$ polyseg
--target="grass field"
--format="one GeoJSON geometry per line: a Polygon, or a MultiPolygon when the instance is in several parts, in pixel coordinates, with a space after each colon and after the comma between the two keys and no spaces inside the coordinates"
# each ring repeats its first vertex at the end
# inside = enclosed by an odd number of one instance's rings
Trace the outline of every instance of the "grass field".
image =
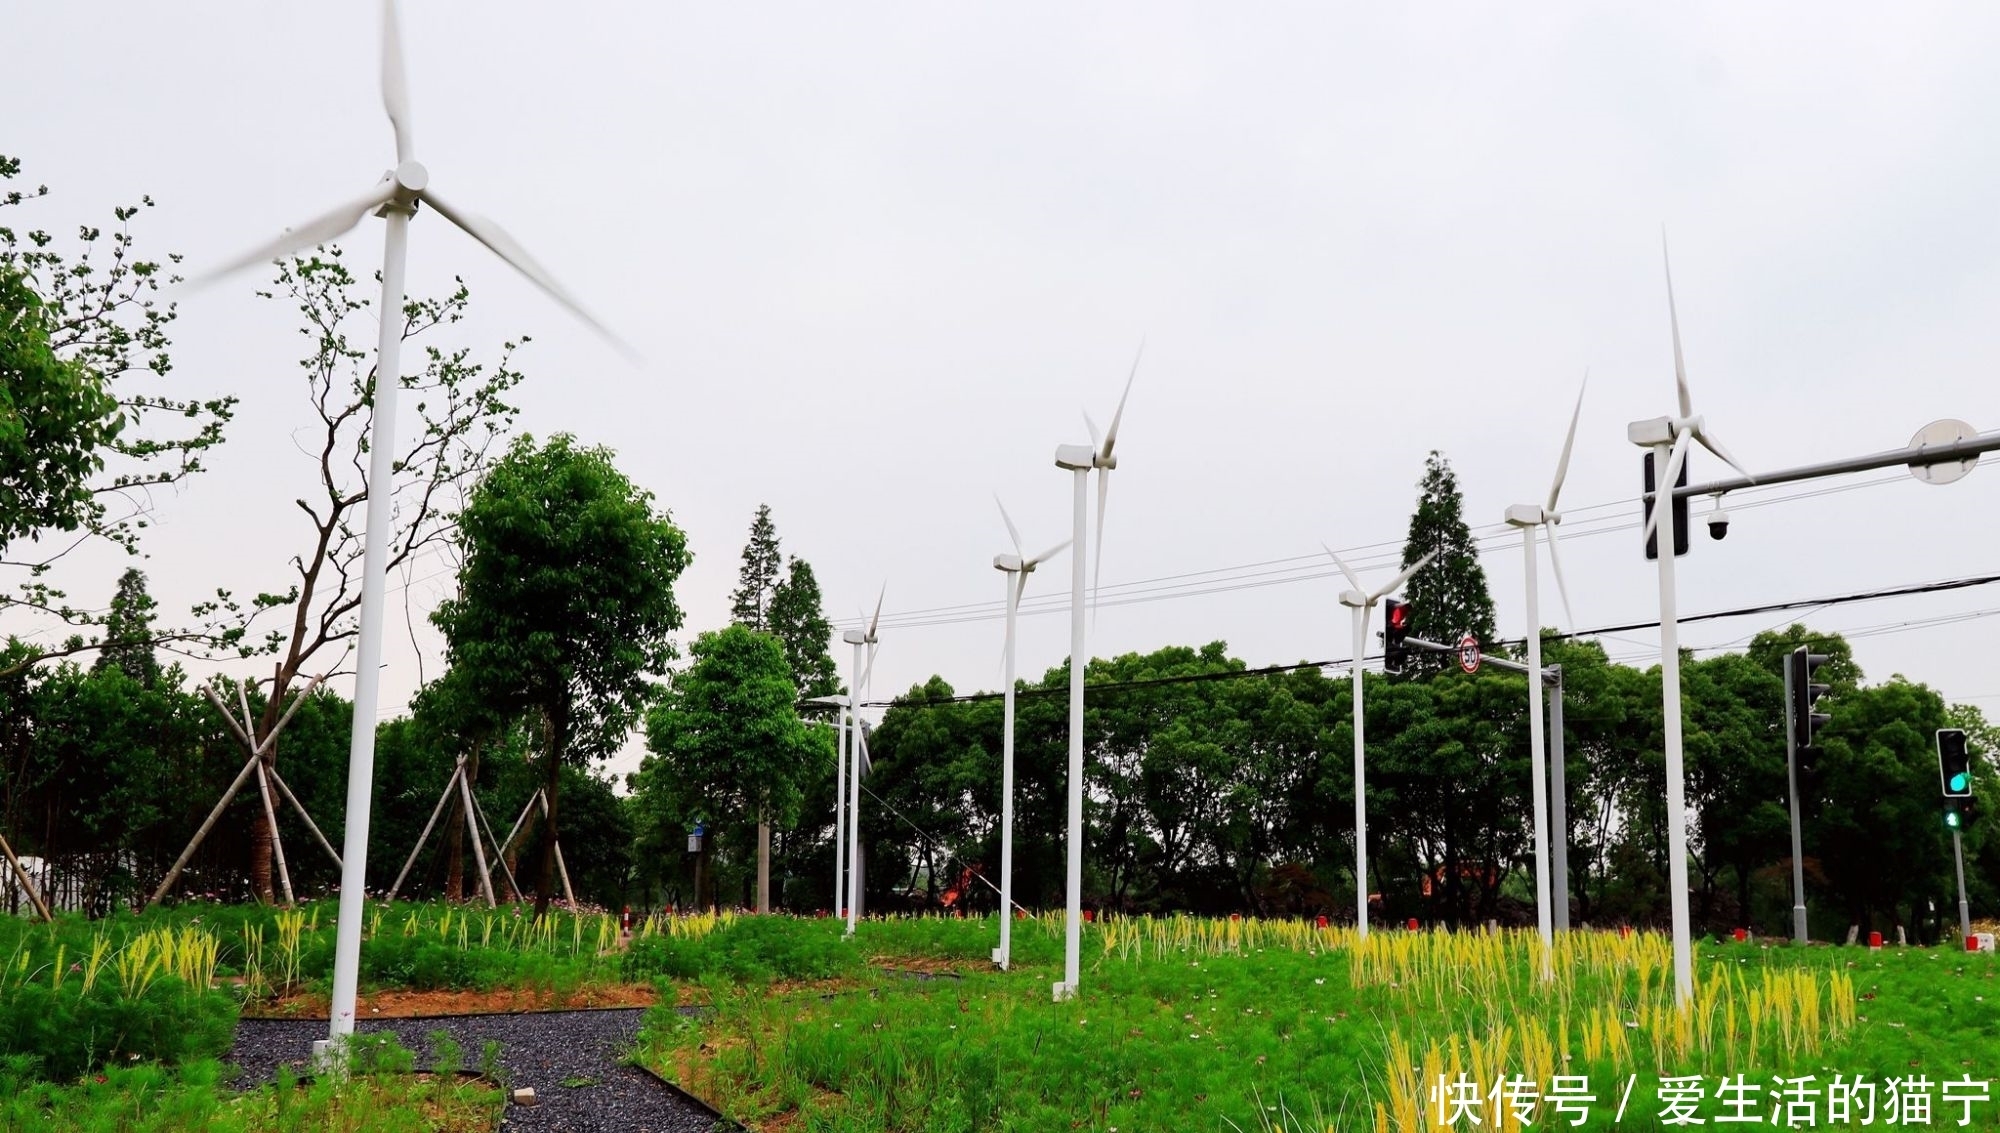
{"type": "MultiPolygon", "coordinates": [[[[1018,923],[1013,971],[995,972],[987,958],[998,934],[993,919],[894,918],[866,921],[851,941],[838,920],[718,915],[648,920],[626,941],[609,916],[561,914],[539,924],[512,912],[410,904],[370,908],[363,958],[363,989],[660,987],[662,1003],[708,1002],[712,1015],[655,1011],[634,1056],[754,1128],[791,1131],[1152,1130],[1237,1131],[1460,1128],[1666,1128],[1681,1116],[1822,1127],[1876,1125],[2000,1128],[2000,1107],[1987,1080],[2000,1070],[2000,963],[1992,956],[1940,950],[1699,944],[1693,1008],[1675,1006],[1667,941],[1655,934],[1573,933],[1559,940],[1544,980],[1540,943],[1530,934],[1377,931],[1367,939],[1297,921],[1121,918],[1086,926],[1082,995],[1067,1004],[1050,1001],[1062,954],[1058,916],[1018,923]]],[[[49,926],[0,923],[0,1128],[204,1130],[309,1128],[451,1130],[492,1118],[488,1102],[404,1077],[237,1095],[217,1063],[237,1011],[322,989],[331,963],[332,907],[280,910],[207,906],[49,926]]]]}
{"type": "Polygon", "coordinates": [[[1449,1116],[1459,1128],[1661,1128],[1677,1113],[1825,1126],[1860,1124],[1870,1083],[1875,1124],[2000,1127],[2000,1103],[1976,1098],[2000,1066],[2000,998],[1994,957],[1933,950],[1701,945],[1693,1010],[1675,1008],[1669,946],[1658,934],[1573,933],[1559,942],[1545,983],[1533,935],[1379,932],[1360,945],[1349,932],[1288,921],[1120,920],[1087,929],[1083,992],[1073,1003],[1052,1004],[1049,985],[1059,973],[1059,921],[1027,922],[1016,935],[1016,969],[998,974],[985,962],[995,931],[992,921],[887,921],[865,925],[857,943],[877,963],[918,956],[961,960],[960,980],[872,976],[825,997],[817,986],[776,995],[712,980],[713,1018],[655,1014],[642,1057],[747,1125],[826,1130],[1422,1130],[1449,1116]]]}

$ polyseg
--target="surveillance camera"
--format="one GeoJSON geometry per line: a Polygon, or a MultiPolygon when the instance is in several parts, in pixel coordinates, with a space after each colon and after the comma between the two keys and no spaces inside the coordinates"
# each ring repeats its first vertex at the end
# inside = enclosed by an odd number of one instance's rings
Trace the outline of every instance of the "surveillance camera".
{"type": "Polygon", "coordinates": [[[1706,521],[1711,538],[1715,540],[1721,540],[1725,538],[1728,532],[1730,520],[1729,513],[1719,508],[1708,514],[1706,521]]]}

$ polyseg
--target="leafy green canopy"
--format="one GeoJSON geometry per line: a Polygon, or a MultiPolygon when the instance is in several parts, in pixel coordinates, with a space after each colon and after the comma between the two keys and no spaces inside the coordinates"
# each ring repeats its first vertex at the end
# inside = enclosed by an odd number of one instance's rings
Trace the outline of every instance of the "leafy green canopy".
{"type": "Polygon", "coordinates": [[[646,729],[649,753],[632,783],[651,833],[676,832],[693,821],[762,820],[784,827],[798,821],[804,783],[811,772],[832,759],[831,733],[801,721],[796,712],[797,695],[781,643],[739,624],[702,634],[692,646],[693,665],[675,676],[665,697],[647,714],[646,729]]]}
{"type": "Polygon", "coordinates": [[[691,559],[684,535],[614,464],[608,449],[579,447],[566,433],[538,446],[530,435],[518,438],[477,487],[459,519],[465,553],[458,596],[441,604],[432,619],[448,637],[451,662],[494,711],[506,717],[542,710],[556,731],[555,755],[577,762],[609,756],[625,735],[655,688],[652,679],[677,654],[669,636],[683,621],[672,587],[691,559]]]}
{"type": "Polygon", "coordinates": [[[73,531],[89,519],[94,498],[91,480],[103,467],[105,451],[123,427],[123,415],[100,375],[82,365],[58,357],[51,343],[48,313],[42,301],[20,274],[0,268],[0,550],[13,540],[45,530],[73,531]]]}

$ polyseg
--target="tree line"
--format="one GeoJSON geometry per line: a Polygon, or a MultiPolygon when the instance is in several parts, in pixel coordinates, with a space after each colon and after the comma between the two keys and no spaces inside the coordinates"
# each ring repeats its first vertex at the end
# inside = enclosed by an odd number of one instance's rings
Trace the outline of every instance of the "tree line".
{"type": "MultiPolygon", "coordinates": [[[[116,210],[117,229],[82,228],[70,253],[45,229],[0,229],[0,568],[18,575],[0,610],[68,627],[68,637],[11,635],[0,657],[0,830],[24,852],[64,862],[79,904],[106,911],[149,890],[254,751],[338,843],[351,708],[316,680],[339,673],[357,628],[360,511],[372,490],[395,494],[392,570],[433,549],[456,553],[458,591],[431,616],[446,638],[448,669],[380,730],[368,884],[386,889],[460,763],[496,826],[534,805],[507,863],[515,895],[550,901],[559,842],[579,896],[605,905],[669,901],[821,909],[832,904],[834,735],[824,698],[843,694],[810,564],[782,553],[768,507],[754,517],[729,625],[676,644],[683,620],[673,587],[691,560],[687,537],[606,451],[565,436],[514,436],[517,341],[484,360],[450,336],[470,304],[465,287],[408,301],[420,365],[402,378],[417,418],[390,485],[367,485],[360,458],[373,395],[368,301],[334,247],[279,263],[268,299],[293,306],[309,347],[301,361],[315,469],[303,488],[283,585],[240,599],[226,588],[177,617],[162,614],[132,569],[103,608],[76,601],[50,582],[69,549],[95,539],[137,553],[154,489],[193,477],[233,415],[233,398],[168,398],[149,384],[168,375],[174,262],[139,257],[128,229],[138,205],[116,210]],[[204,682],[249,717],[240,736],[191,681],[190,664],[268,658],[270,677],[204,682]],[[647,746],[640,771],[618,784],[601,769],[635,732],[647,746]]],[[[1103,908],[1343,914],[1353,881],[1350,685],[1310,667],[1256,675],[1214,643],[1091,661],[1086,721],[1086,891],[1103,908]]],[[[1780,657],[1802,641],[1834,657],[1826,752],[1805,790],[1804,856],[1817,934],[1893,922],[1931,933],[1952,907],[1951,860],[1936,801],[1933,730],[1963,725],[1986,754],[1998,738],[1975,711],[1901,678],[1865,685],[1844,642],[1795,627],[1684,668],[1695,913],[1710,927],[1784,928],[1791,904],[1780,657]]],[[[1371,877],[1380,916],[1457,923],[1529,919],[1527,691],[1520,678],[1422,659],[1405,678],[1367,677],[1371,877]]],[[[895,699],[872,730],[862,825],[870,907],[990,908],[997,874],[999,703],[932,679],[895,699]]],[[[1668,908],[1658,679],[1587,644],[1549,637],[1545,657],[1565,672],[1573,920],[1661,922],[1668,908]]],[[[1439,553],[1407,592],[1421,636],[1493,640],[1493,608],[1449,461],[1430,454],[1403,558],[1439,553]]],[[[1067,667],[1021,686],[1016,891],[1030,905],[1059,901],[1067,667]]],[[[273,900],[272,859],[281,842],[299,890],[324,890],[336,875],[268,784],[237,800],[182,880],[181,891],[273,900]]],[[[412,891],[469,894],[462,816],[448,800],[443,837],[417,865],[412,891]]],[[[2000,889],[1989,811],[1967,827],[1968,883],[1986,908],[2000,889]]],[[[7,190],[0,209],[32,207],[46,191],[7,190]]],[[[0,185],[18,176],[20,163],[0,156],[0,185]]]]}

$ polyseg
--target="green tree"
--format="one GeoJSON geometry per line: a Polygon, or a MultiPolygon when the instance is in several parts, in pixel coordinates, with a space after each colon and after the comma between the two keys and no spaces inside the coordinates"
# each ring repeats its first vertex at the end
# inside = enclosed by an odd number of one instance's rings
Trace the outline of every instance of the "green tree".
{"type": "Polygon", "coordinates": [[[154,649],[153,623],[157,606],[147,590],[146,575],[136,568],[128,568],[121,576],[104,623],[102,650],[93,666],[94,671],[115,666],[140,685],[151,689],[160,679],[160,668],[154,649]]]}
{"type": "MultiPolygon", "coordinates": [[[[1402,560],[1405,567],[1435,550],[1438,558],[1412,578],[1406,588],[1416,636],[1453,645],[1467,632],[1490,644],[1495,640],[1494,606],[1470,530],[1463,516],[1463,496],[1449,461],[1434,450],[1427,458],[1416,510],[1412,515],[1402,560]]],[[[1453,663],[1448,655],[1417,651],[1410,658],[1409,669],[1415,674],[1440,672],[1453,663]]]]}
{"type": "Polygon", "coordinates": [[[683,622],[672,588],[690,560],[684,535],[616,466],[606,448],[580,448],[569,435],[558,435],[542,446],[523,435],[481,480],[459,518],[463,555],[458,596],[441,604],[432,619],[446,634],[451,660],[497,716],[535,715],[545,730],[543,778],[549,805],[540,860],[537,914],[545,913],[551,894],[561,769],[567,763],[587,764],[616,750],[657,687],[649,675],[662,672],[675,653],[670,636],[683,622]]]}
{"type": "MultiPolygon", "coordinates": [[[[797,694],[779,641],[741,625],[701,634],[691,648],[693,664],[673,677],[665,695],[646,718],[647,755],[632,783],[652,841],[669,841],[693,822],[790,826],[798,820],[806,771],[831,757],[829,732],[809,726],[796,714],[797,694]]],[[[768,911],[768,839],[759,837],[759,911],[768,911]]]]}
{"type": "Polygon", "coordinates": [[[73,531],[87,521],[95,501],[90,481],[102,468],[107,450],[124,423],[115,399],[104,387],[102,377],[81,364],[58,357],[50,341],[47,309],[24,277],[0,267],[0,550],[16,539],[46,531],[73,531]]]}
{"type": "MultiPolygon", "coordinates": [[[[236,398],[187,399],[158,392],[171,371],[169,327],[176,317],[175,305],[157,301],[161,285],[176,283],[174,254],[162,262],[139,255],[130,222],[154,202],[143,197],[140,204],[114,208],[115,227],[81,226],[68,246],[40,226],[21,229],[0,222],[0,549],[50,534],[73,536],[36,542],[33,552],[6,564],[26,570],[27,578],[11,595],[0,595],[0,611],[34,610],[84,631],[102,628],[102,613],[72,605],[46,576],[51,565],[85,541],[102,538],[136,554],[139,534],[149,524],[151,489],[176,485],[200,471],[205,453],[222,441],[236,398]]],[[[160,632],[159,639],[193,642],[213,650],[236,650],[244,637],[238,610],[225,592],[193,613],[194,627],[160,632]]],[[[99,640],[88,631],[57,647],[29,649],[7,663],[14,668],[99,647],[99,640]]],[[[0,208],[32,213],[49,189],[0,189],[0,208]]],[[[0,187],[19,176],[20,161],[0,153],[0,187]]]]}
{"type": "MultiPolygon", "coordinates": [[[[454,511],[517,413],[506,399],[524,376],[512,365],[517,343],[506,342],[492,364],[476,361],[469,349],[425,346],[422,367],[402,374],[402,403],[415,406],[416,427],[400,429],[392,485],[368,484],[366,455],[374,396],[374,343],[377,327],[366,288],[348,270],[337,247],[325,247],[311,255],[280,262],[270,299],[295,305],[311,352],[299,361],[313,418],[304,446],[315,455],[315,483],[294,502],[306,519],[301,549],[286,561],[292,578],[287,593],[258,596],[258,607],[284,610],[285,624],[266,639],[279,659],[252,737],[262,744],[277,726],[290,691],[348,645],[358,632],[365,509],[372,491],[391,492],[396,520],[389,538],[387,568],[392,575],[412,558],[451,541],[454,511]]],[[[405,340],[420,339],[462,319],[469,306],[469,293],[461,281],[447,296],[407,297],[405,340]]],[[[271,845],[261,810],[255,815],[248,862],[253,888],[267,899],[271,891],[271,845]]],[[[282,744],[274,743],[266,758],[275,763],[282,744]]]]}
{"type": "Polygon", "coordinates": [[[783,561],[769,506],[759,505],[742,558],[738,588],[732,595],[732,620],[757,631],[771,631],[770,612],[779,583],[779,574],[783,561]]]}

